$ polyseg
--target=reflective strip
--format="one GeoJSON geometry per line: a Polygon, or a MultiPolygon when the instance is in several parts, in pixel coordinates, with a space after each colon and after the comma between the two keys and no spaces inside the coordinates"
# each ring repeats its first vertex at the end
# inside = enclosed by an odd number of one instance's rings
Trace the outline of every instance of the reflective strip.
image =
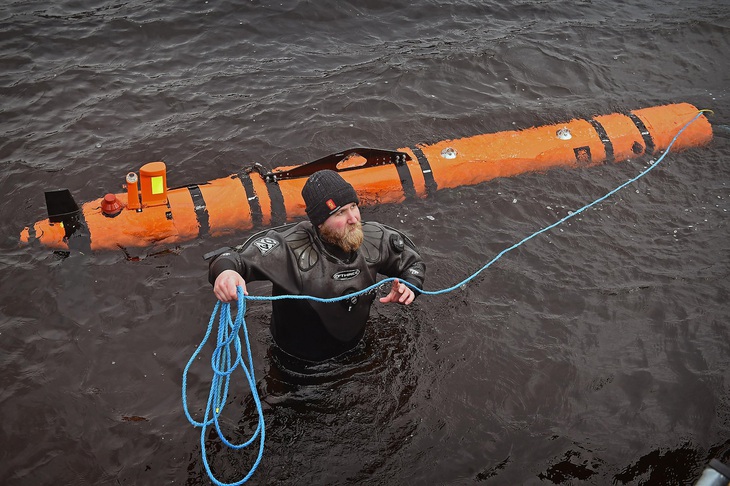
{"type": "Polygon", "coordinates": [[[151,186],[151,190],[152,194],[160,194],[164,193],[164,189],[163,178],[162,176],[155,176],[150,179],[151,186]]]}

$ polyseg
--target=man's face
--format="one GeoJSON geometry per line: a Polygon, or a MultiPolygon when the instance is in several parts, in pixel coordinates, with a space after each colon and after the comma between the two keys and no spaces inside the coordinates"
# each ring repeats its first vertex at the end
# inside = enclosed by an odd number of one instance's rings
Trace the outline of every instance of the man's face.
{"type": "Polygon", "coordinates": [[[332,215],[319,226],[320,233],[323,239],[333,244],[340,246],[343,250],[348,252],[357,250],[362,243],[363,237],[359,208],[356,203],[350,203],[332,215]]]}

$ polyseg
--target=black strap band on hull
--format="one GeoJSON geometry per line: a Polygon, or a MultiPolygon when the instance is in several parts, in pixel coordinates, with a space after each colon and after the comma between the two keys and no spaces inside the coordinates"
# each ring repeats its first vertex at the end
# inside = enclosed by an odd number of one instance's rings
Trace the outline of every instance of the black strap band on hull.
{"type": "Polygon", "coordinates": [[[204,236],[209,234],[210,232],[209,216],[204,198],[199,186],[195,185],[186,186],[190,194],[194,205],[194,209],[199,226],[199,232],[198,236],[204,236]]]}
{"type": "Polygon", "coordinates": [[[598,121],[594,119],[590,119],[589,122],[595,129],[602,143],[603,143],[606,156],[605,162],[614,162],[615,160],[614,148],[612,143],[604,127],[598,121]]]}
{"type": "Polygon", "coordinates": [[[406,199],[416,199],[416,193],[414,184],[413,179],[407,164],[395,164],[402,186],[404,194],[406,199]]]}
{"type": "Polygon", "coordinates": [[[277,182],[266,183],[271,203],[271,224],[275,226],[280,226],[286,222],[286,209],[282,192],[280,187],[277,182]]]}
{"type": "Polygon", "coordinates": [[[258,227],[262,225],[263,217],[259,199],[255,192],[251,178],[247,173],[239,173],[238,177],[246,193],[252,221],[254,227],[258,227]]]}
{"type": "Polygon", "coordinates": [[[649,132],[645,125],[638,116],[633,113],[628,114],[628,116],[633,122],[637,128],[640,132],[644,141],[645,147],[645,153],[649,155],[654,155],[655,151],[655,144],[653,138],[649,132]]]}
{"type": "Polygon", "coordinates": [[[426,196],[432,196],[438,189],[438,185],[435,179],[429,162],[419,147],[411,147],[412,150],[417,159],[424,177],[426,188],[426,196]]]}

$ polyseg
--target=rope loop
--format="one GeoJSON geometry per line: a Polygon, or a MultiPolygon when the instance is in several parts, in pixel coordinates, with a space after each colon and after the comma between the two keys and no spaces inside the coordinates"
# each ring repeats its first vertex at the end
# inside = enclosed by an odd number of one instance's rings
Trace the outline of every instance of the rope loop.
{"type": "Polygon", "coordinates": [[[231,317],[231,304],[217,302],[211,315],[205,336],[189,360],[183,373],[182,395],[184,412],[189,422],[195,427],[201,427],[200,440],[203,463],[210,480],[218,486],[239,486],[248,481],[260,463],[263,455],[265,436],[265,423],[259,395],[257,390],[249,338],[244,318],[247,303],[240,285],[237,289],[238,300],[235,322],[231,317]],[[239,367],[243,370],[256,407],[258,418],[257,426],[249,439],[239,444],[235,444],[228,440],[221,428],[219,419],[226,405],[232,373],[239,367]],[[213,426],[222,442],[231,449],[238,450],[248,447],[258,438],[259,448],[256,460],[244,478],[239,481],[231,483],[223,483],[214,476],[209,464],[206,449],[205,438],[207,428],[213,426]],[[187,379],[190,368],[212,334],[216,315],[218,316],[217,344],[212,354],[211,363],[213,375],[202,422],[195,420],[190,414],[187,401],[187,379]],[[244,337],[246,351],[244,356],[240,335],[244,337]]]}

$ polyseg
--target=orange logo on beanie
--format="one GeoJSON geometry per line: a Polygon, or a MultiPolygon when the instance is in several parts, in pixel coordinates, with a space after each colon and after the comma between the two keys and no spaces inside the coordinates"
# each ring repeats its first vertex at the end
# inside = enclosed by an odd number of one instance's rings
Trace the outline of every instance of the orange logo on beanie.
{"type": "Polygon", "coordinates": [[[333,210],[337,208],[337,206],[333,200],[334,199],[328,199],[325,204],[331,210],[333,210]]]}

